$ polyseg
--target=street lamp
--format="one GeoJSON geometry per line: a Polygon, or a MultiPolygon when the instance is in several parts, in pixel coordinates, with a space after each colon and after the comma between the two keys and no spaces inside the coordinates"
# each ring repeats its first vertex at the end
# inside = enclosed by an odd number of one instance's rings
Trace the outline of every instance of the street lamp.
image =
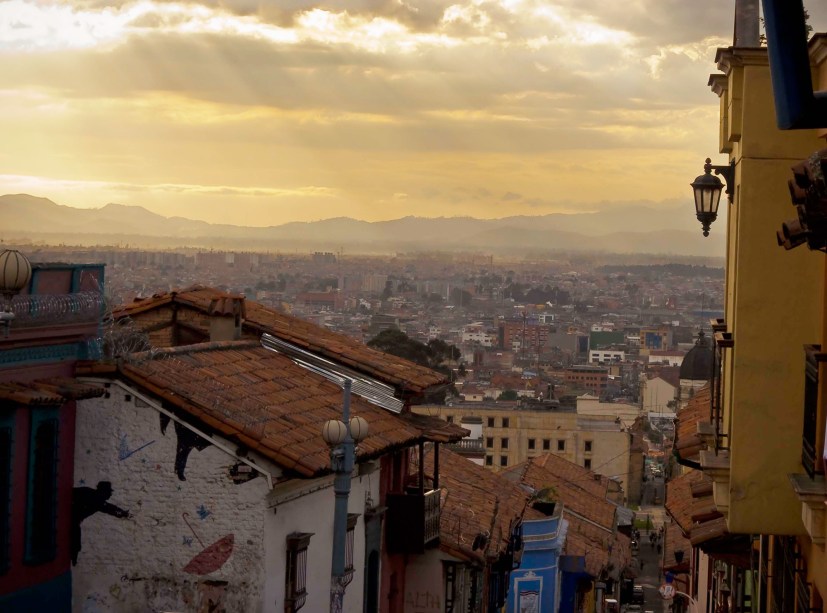
{"type": "Polygon", "coordinates": [[[26,287],[31,277],[32,268],[30,262],[23,254],[16,250],[5,249],[0,254],[0,293],[3,297],[3,302],[0,306],[0,324],[4,329],[4,335],[8,336],[11,323],[15,316],[11,309],[12,298],[26,287]]]}
{"type": "Polygon", "coordinates": [[[335,500],[334,513],[334,529],[330,597],[330,613],[341,613],[343,609],[343,597],[348,582],[345,571],[348,509],[348,500],[351,487],[351,476],[355,459],[354,444],[364,439],[368,433],[368,422],[363,418],[358,416],[350,418],[351,379],[344,378],[343,383],[344,390],[342,420],[329,420],[323,425],[322,433],[324,440],[331,448],[331,465],[335,474],[334,485],[335,500]]]}
{"type": "Polygon", "coordinates": [[[721,193],[724,188],[731,205],[733,201],[733,189],[735,164],[734,160],[728,165],[717,166],[711,164],[711,159],[707,157],[704,167],[704,174],[700,175],[690,184],[693,188],[697,219],[701,222],[704,236],[708,236],[710,224],[716,220],[721,193]],[[726,182],[726,186],[717,176],[711,175],[712,171],[717,175],[723,176],[726,182]]]}

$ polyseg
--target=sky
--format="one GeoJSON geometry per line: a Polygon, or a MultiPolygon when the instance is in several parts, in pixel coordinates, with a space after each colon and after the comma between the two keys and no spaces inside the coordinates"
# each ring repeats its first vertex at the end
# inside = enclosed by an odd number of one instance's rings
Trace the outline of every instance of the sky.
{"type": "MultiPolygon", "coordinates": [[[[408,216],[485,218],[599,210],[630,203],[692,207],[690,182],[701,172],[705,157],[724,163],[717,141],[718,98],[707,86],[717,48],[731,45],[734,0],[205,0],[198,1],[0,0],[0,194],[27,193],[75,207],[99,207],[111,202],[141,206],[163,215],[255,226],[342,217],[374,221],[408,216]]],[[[826,28],[822,0],[810,9],[817,32],[826,28]]]]}

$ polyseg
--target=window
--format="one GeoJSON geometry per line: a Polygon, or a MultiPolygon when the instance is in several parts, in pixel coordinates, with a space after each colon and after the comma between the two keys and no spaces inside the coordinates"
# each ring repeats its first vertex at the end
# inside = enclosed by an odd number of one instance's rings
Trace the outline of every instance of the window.
{"type": "Polygon", "coordinates": [[[491,455],[486,455],[486,457],[485,462],[486,466],[492,466],[493,464],[493,456],[491,455]]]}
{"type": "Polygon", "coordinates": [[[550,450],[550,439],[543,439],[542,444],[542,448],[545,452],[546,451],[550,450]]]}
{"type": "Polygon", "coordinates": [[[506,467],[508,464],[508,457],[505,455],[501,455],[500,460],[500,464],[502,467],[506,467]]]}
{"type": "Polygon", "coordinates": [[[592,441],[585,441],[584,444],[584,452],[588,453],[592,452],[592,441]]]}
{"type": "Polygon", "coordinates": [[[446,419],[447,423],[454,423],[454,417],[451,415],[446,415],[446,419]]]}
{"type": "Polygon", "coordinates": [[[592,460],[590,458],[586,458],[584,461],[584,467],[587,469],[591,469],[592,464],[592,460]]]}
{"type": "Polygon", "coordinates": [[[492,428],[495,426],[495,422],[493,417],[488,417],[487,420],[487,426],[491,428],[492,428]]]}
{"type": "Polygon", "coordinates": [[[304,533],[294,532],[287,536],[287,555],[285,601],[285,613],[295,613],[305,604],[307,593],[306,589],[307,585],[307,551],[312,533],[304,533]]]}
{"type": "Polygon", "coordinates": [[[508,428],[509,426],[509,418],[502,418],[502,427],[504,428],[508,428]]]}
{"type": "Polygon", "coordinates": [[[501,448],[504,449],[508,449],[509,447],[509,440],[506,436],[501,439],[501,448]]]}
{"type": "Polygon", "coordinates": [[[566,445],[566,441],[562,439],[557,441],[557,450],[560,451],[565,451],[566,445]]]}
{"type": "Polygon", "coordinates": [[[528,449],[530,450],[534,450],[535,448],[535,439],[531,438],[529,439],[528,440],[528,449]]]}
{"type": "Polygon", "coordinates": [[[57,485],[58,431],[59,421],[57,408],[34,409],[31,415],[31,431],[29,444],[28,489],[28,497],[26,531],[26,541],[24,562],[28,564],[39,564],[53,560],[56,554],[57,542],[57,485]]]}
{"type": "Polygon", "coordinates": [[[492,437],[486,437],[486,447],[489,448],[493,448],[494,442],[494,438],[492,437]]]}
{"type": "Polygon", "coordinates": [[[8,571],[10,564],[10,537],[11,511],[13,440],[15,411],[3,411],[0,415],[0,575],[8,571]]]}

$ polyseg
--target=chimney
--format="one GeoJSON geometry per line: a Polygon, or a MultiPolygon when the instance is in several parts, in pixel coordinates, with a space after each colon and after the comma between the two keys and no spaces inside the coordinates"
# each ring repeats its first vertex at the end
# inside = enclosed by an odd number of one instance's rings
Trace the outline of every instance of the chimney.
{"type": "Polygon", "coordinates": [[[758,0],[736,0],[735,5],[735,10],[733,44],[736,47],[760,47],[759,28],[759,15],[758,0]]]}
{"type": "Polygon", "coordinates": [[[212,299],[208,308],[208,312],[210,319],[210,342],[240,340],[242,323],[246,314],[245,303],[245,297],[241,295],[224,294],[212,299]]]}

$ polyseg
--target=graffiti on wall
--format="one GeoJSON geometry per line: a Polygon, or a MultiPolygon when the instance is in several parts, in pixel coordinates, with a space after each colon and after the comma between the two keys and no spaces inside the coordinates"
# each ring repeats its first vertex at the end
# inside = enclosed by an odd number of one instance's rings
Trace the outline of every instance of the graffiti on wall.
{"type": "Polygon", "coordinates": [[[183,569],[186,573],[201,575],[205,575],[217,571],[225,564],[232,554],[234,545],[234,534],[228,534],[208,546],[206,546],[198,534],[193,528],[188,520],[189,514],[184,512],[181,517],[189,529],[202,548],[200,552],[193,557],[183,569]]]}
{"type": "Polygon", "coordinates": [[[76,565],[79,552],[81,551],[82,543],[81,523],[89,517],[99,512],[121,519],[127,519],[131,518],[130,512],[108,502],[113,492],[111,483],[107,481],[100,481],[94,489],[89,487],[77,487],[73,488],[72,505],[71,540],[71,554],[72,564],[76,565]]]}
{"type": "MultiPolygon", "coordinates": [[[[190,452],[194,449],[200,451],[210,446],[210,442],[197,434],[179,422],[175,420],[174,427],[177,439],[175,463],[175,472],[180,481],[186,481],[185,473],[188,459],[190,452]]],[[[165,436],[171,418],[167,415],[160,413],[160,421],[161,433],[165,436]]]]}

